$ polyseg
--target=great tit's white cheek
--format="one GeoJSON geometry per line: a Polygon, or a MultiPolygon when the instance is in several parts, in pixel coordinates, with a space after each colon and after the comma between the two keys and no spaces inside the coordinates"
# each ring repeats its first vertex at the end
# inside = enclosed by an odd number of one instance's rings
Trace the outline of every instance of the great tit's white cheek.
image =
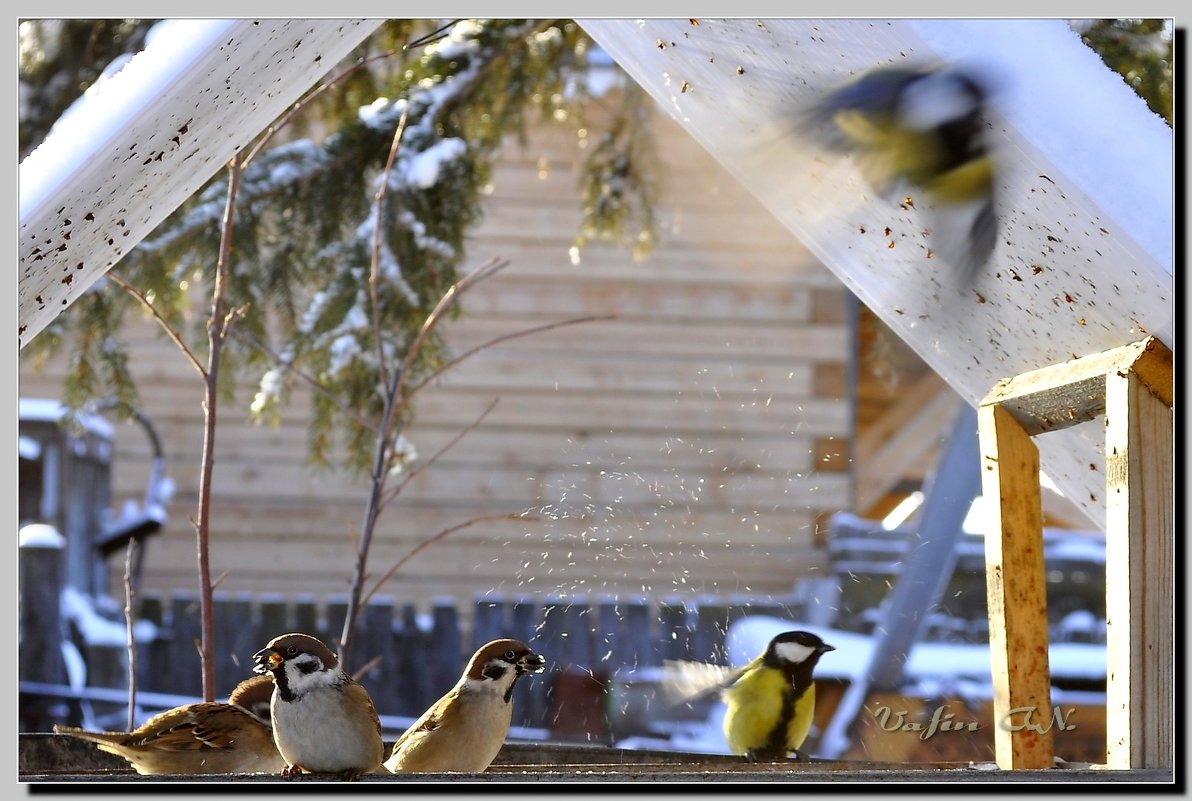
{"type": "Polygon", "coordinates": [[[793,642],[776,643],[775,649],[778,656],[789,663],[800,663],[804,661],[815,652],[814,648],[793,642]]]}
{"type": "Polygon", "coordinates": [[[931,75],[911,83],[904,89],[899,105],[898,118],[909,128],[919,131],[928,131],[948,122],[960,119],[976,110],[977,102],[970,89],[954,76],[942,75],[931,75]]]}

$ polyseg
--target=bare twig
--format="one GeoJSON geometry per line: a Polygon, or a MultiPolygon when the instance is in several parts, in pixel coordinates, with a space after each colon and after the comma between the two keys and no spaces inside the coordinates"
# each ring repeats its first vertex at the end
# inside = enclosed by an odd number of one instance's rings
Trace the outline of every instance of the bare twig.
{"type": "Polygon", "coordinates": [[[367,571],[367,559],[376,522],[382,506],[381,497],[392,457],[390,434],[400,391],[402,372],[395,373],[391,378],[387,376],[386,360],[383,343],[377,287],[379,272],[381,224],[385,191],[406,125],[407,115],[404,111],[396,128],[385,167],[378,181],[379,185],[375,198],[374,219],[374,233],[370,275],[370,288],[378,361],[379,374],[386,389],[383,412],[377,436],[371,479],[371,488],[365,516],[355,543],[356,557],[348,605],[341,637],[339,659],[347,668],[356,620],[361,608],[360,598],[367,571]]]}
{"type": "Polygon", "coordinates": [[[395,160],[405,128],[408,116],[408,109],[403,111],[396,129],[386,163],[378,182],[378,186],[375,198],[373,236],[369,284],[373,315],[374,335],[376,343],[380,383],[387,386],[389,382],[387,362],[384,351],[384,342],[382,334],[381,312],[378,294],[380,255],[383,228],[382,223],[385,195],[395,160]]]}
{"type": "MultiPolygon", "coordinates": [[[[448,367],[494,344],[532,333],[539,333],[570,324],[608,318],[604,317],[588,317],[548,324],[502,336],[468,351],[437,370],[410,390],[405,388],[419,353],[435,328],[449,310],[467,290],[481,281],[494,275],[509,264],[508,260],[493,258],[455,282],[442,296],[423,322],[415,339],[406,352],[400,369],[392,375],[386,385],[385,402],[373,463],[371,489],[365,515],[356,544],[357,556],[350,597],[341,640],[340,658],[346,665],[350,655],[355,621],[360,614],[364,603],[376,590],[361,596],[364,581],[367,575],[367,559],[377,519],[383,507],[401,491],[401,486],[386,498],[385,481],[391,465],[394,436],[393,428],[398,418],[397,412],[408,404],[413,394],[448,367]]],[[[437,540],[433,538],[419,548],[437,540]]]]}
{"type": "Polygon", "coordinates": [[[453,438],[431,457],[405,474],[397,486],[393,488],[381,502],[383,508],[398,496],[406,485],[418,475],[436,463],[443,455],[460,441],[469,433],[478,427],[497,405],[499,398],[493,400],[473,422],[456,434],[453,438]]]}
{"type": "Polygon", "coordinates": [[[358,681],[367,674],[367,672],[382,661],[382,656],[380,655],[375,656],[351,674],[353,679],[358,681]]]}
{"type": "Polygon", "coordinates": [[[209,352],[206,372],[205,419],[199,494],[199,506],[196,520],[201,606],[202,649],[201,654],[203,699],[209,703],[215,699],[213,594],[209,561],[209,522],[211,489],[215,458],[214,454],[219,367],[222,347],[228,328],[238,315],[238,310],[224,312],[224,298],[230,263],[235,205],[243,164],[238,154],[229,163],[229,183],[213,292],[212,308],[208,324],[209,352]]]}
{"type": "Polygon", "coordinates": [[[138,299],[145,308],[151,313],[171,339],[179,348],[204,379],[206,378],[206,370],[195,355],[181,339],[177,331],[173,329],[147,297],[114,271],[108,271],[107,277],[138,299]]]}
{"type": "Polygon", "coordinates": [[[283,368],[292,373],[313,389],[338,407],[340,411],[349,416],[359,425],[366,429],[376,432],[376,427],[374,422],[350,407],[341,399],[312,376],[299,368],[292,362],[284,359],[270,348],[242,329],[232,329],[231,335],[242,342],[256,348],[269,357],[273,364],[283,368]]]}
{"type": "Polygon", "coordinates": [[[424,540],[412,549],[394,564],[374,585],[365,595],[363,599],[365,603],[374,596],[387,581],[391,578],[407,563],[414,557],[431,545],[458,531],[479,523],[500,520],[540,522],[542,517],[519,514],[496,514],[476,517],[447,528],[424,540]]]}
{"type": "Polygon", "coordinates": [[[417,392],[449,369],[476,353],[503,342],[575,324],[615,319],[615,315],[595,315],[554,322],[501,335],[465,351],[447,362],[415,385],[407,390],[404,400],[408,403],[417,392]]]}
{"type": "Polygon", "coordinates": [[[401,49],[392,49],[382,53],[360,58],[352,65],[326,81],[294,104],[280,119],[268,128],[246,156],[242,159],[242,165],[246,167],[260,152],[270,140],[313,100],[340,81],[373,62],[385,59],[401,53],[401,49]]]}
{"type": "Polygon", "coordinates": [[[137,656],[134,632],[134,612],[135,590],[133,580],[134,567],[140,545],[139,537],[132,536],[127,543],[124,582],[126,601],[124,611],[126,627],[126,647],[128,655],[129,686],[128,725],[127,731],[135,730],[135,708],[137,685],[137,656]]]}
{"type": "Polygon", "coordinates": [[[407,50],[411,48],[428,45],[438,41],[448,35],[444,32],[463,20],[458,18],[441,26],[433,31],[427,34],[405,44],[402,49],[407,50]]]}
{"type": "Polygon", "coordinates": [[[494,257],[453,284],[444,294],[423,323],[414,342],[407,351],[402,367],[398,374],[395,389],[399,393],[412,368],[413,363],[425,342],[442,317],[459,299],[462,294],[477,283],[493,275],[508,265],[508,260],[494,257]]]}

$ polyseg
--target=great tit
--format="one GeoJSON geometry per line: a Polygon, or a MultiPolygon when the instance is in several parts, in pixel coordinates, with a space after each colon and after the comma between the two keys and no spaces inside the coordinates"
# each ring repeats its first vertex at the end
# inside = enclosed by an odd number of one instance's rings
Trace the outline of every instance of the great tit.
{"type": "Polygon", "coordinates": [[[903,205],[935,207],[930,246],[946,261],[968,273],[986,263],[994,248],[998,229],[994,193],[995,164],[984,132],[992,83],[986,76],[952,67],[878,69],[833,92],[814,107],[808,119],[825,144],[853,154],[864,177],[881,195],[904,194],[903,205]],[[922,194],[929,203],[916,205],[914,195],[922,194]]]}
{"type": "Polygon", "coordinates": [[[815,712],[815,689],[812,676],[813,670],[822,655],[835,649],[816,635],[805,631],[788,631],[775,636],[762,654],[734,674],[734,680],[721,692],[726,705],[724,734],[730,750],[735,754],[745,756],[749,761],[786,759],[790,752],[797,752],[807,737],[815,712]]]}

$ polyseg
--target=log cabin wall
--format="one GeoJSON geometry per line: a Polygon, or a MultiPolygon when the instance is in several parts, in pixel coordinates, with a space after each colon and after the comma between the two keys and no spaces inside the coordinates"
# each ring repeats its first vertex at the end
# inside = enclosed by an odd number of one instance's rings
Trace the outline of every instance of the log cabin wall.
{"type": "MultiPolygon", "coordinates": [[[[798,577],[825,568],[826,515],[853,507],[849,451],[855,416],[847,379],[853,337],[844,287],[813,256],[668,116],[657,114],[660,244],[648,258],[636,263],[626,247],[590,245],[574,265],[568,253],[579,227],[579,164],[585,152],[571,128],[539,125],[524,146],[508,143],[494,173],[486,214],[471,243],[468,270],[494,256],[510,260],[509,267],[463,296],[464,315],[442,329],[459,352],[498,336],[575,316],[613,314],[614,319],[566,327],[501,344],[474,355],[419,395],[415,421],[407,434],[423,459],[436,452],[498,400],[490,415],[437,463],[413,480],[382,516],[368,564],[377,577],[430,536],[475,517],[526,513],[523,519],[481,523],[460,529],[418,553],[380,592],[402,603],[453,597],[463,609],[485,593],[536,594],[542,598],[608,594],[663,598],[707,595],[787,595],[798,577]]],[[[276,431],[246,421],[255,385],[244,381],[233,404],[220,406],[212,510],[211,568],[221,590],[328,598],[346,593],[369,483],[340,471],[317,472],[305,465],[307,396],[300,390],[276,431]]],[[[143,588],[152,592],[193,591],[197,584],[194,531],[203,421],[201,384],[190,366],[148,320],[135,320],[125,331],[144,406],[161,438],[176,491],[165,528],[146,547],[143,588]]],[[[112,497],[141,499],[151,459],[146,438],[135,426],[117,425],[112,497]]],[[[38,373],[21,364],[21,395],[58,398],[64,363],[60,358],[38,373]]],[[[111,594],[122,599],[123,556],[110,560],[111,594]]],[[[196,297],[195,315],[206,315],[207,298],[196,297]]]]}

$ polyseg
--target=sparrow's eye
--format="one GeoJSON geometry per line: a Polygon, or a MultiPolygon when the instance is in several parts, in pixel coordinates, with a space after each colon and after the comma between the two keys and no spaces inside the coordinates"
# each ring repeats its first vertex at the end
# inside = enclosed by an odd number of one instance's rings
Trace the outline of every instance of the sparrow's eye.
{"type": "Polygon", "coordinates": [[[287,654],[291,657],[296,656],[298,653],[299,648],[295,645],[290,645],[286,650],[287,654]]]}
{"type": "Polygon", "coordinates": [[[516,657],[515,652],[511,651],[507,651],[504,656],[505,661],[514,661],[516,657]]]}

